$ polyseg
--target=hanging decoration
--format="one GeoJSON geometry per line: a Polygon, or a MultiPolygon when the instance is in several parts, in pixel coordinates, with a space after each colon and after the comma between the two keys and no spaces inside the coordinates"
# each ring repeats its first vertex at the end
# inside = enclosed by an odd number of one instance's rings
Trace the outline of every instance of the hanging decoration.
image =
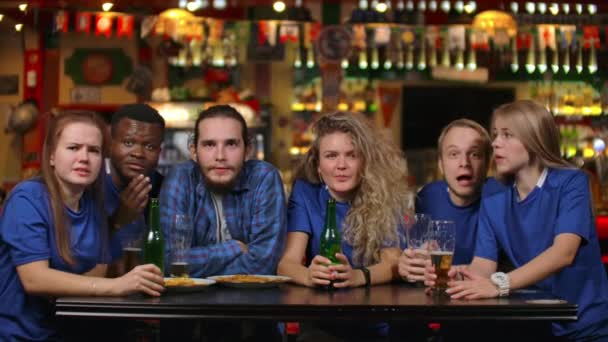
{"type": "Polygon", "coordinates": [[[112,17],[104,13],[99,13],[96,15],[95,24],[95,35],[98,36],[104,35],[107,39],[111,36],[112,28],[112,17]]]}
{"type": "Polygon", "coordinates": [[[76,32],[83,33],[87,33],[87,35],[90,31],[91,19],[91,13],[87,12],[78,12],[76,16],[76,32]]]}

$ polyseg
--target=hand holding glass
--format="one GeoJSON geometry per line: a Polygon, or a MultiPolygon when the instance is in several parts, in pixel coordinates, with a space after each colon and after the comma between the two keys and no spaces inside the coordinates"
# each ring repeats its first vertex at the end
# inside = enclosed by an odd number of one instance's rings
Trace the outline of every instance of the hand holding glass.
{"type": "MultiPolygon", "coordinates": [[[[416,214],[412,215],[406,215],[404,218],[404,223],[407,246],[407,248],[413,250],[416,259],[428,259],[427,237],[431,226],[431,219],[430,215],[424,214],[416,214]]],[[[411,282],[416,282],[414,281],[407,280],[411,282]]],[[[420,283],[421,287],[422,283],[420,283]]]]}
{"type": "Polygon", "coordinates": [[[441,294],[444,293],[448,286],[447,284],[449,280],[448,273],[451,267],[455,245],[455,224],[453,221],[437,220],[432,222],[431,230],[429,232],[428,247],[430,251],[431,261],[437,276],[435,283],[435,293],[441,294]]]}
{"type": "Polygon", "coordinates": [[[189,273],[188,266],[188,256],[192,241],[193,229],[192,219],[188,215],[180,214],[176,214],[174,217],[170,233],[170,251],[171,263],[170,274],[174,277],[188,277],[189,273]]]}

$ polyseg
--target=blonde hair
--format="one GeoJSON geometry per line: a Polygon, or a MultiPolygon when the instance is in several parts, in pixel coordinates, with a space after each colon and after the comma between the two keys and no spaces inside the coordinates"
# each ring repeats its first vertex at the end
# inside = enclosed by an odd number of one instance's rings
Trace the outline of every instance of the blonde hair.
{"type": "Polygon", "coordinates": [[[552,115],[545,107],[531,100],[519,100],[510,103],[504,104],[495,109],[492,116],[492,132],[495,128],[495,119],[499,117],[507,121],[516,137],[520,140],[530,155],[531,160],[538,158],[539,162],[542,167],[555,168],[572,168],[573,166],[561,157],[560,148],[560,133],[552,115]]]}
{"type": "Polygon", "coordinates": [[[390,141],[360,113],[338,112],[323,116],[312,126],[316,137],[296,173],[295,179],[303,179],[311,183],[319,184],[323,182],[318,173],[320,146],[320,141],[324,136],[337,132],[347,133],[351,138],[357,154],[361,159],[360,182],[344,222],[344,239],[353,246],[353,262],[365,265],[380,262],[380,249],[399,241],[397,227],[400,222],[400,218],[405,209],[410,207],[408,203],[412,197],[406,181],[407,167],[402,151],[390,141]]]}
{"type": "Polygon", "coordinates": [[[482,144],[484,156],[485,165],[489,165],[490,160],[492,153],[492,149],[490,136],[486,129],[478,123],[472,120],[463,118],[461,119],[457,119],[451,122],[443,128],[439,136],[437,144],[439,158],[441,158],[443,151],[443,142],[448,132],[453,128],[459,127],[466,128],[470,128],[476,131],[481,137],[483,141],[482,144]]]}
{"type": "MultiPolygon", "coordinates": [[[[57,116],[51,119],[47,130],[44,142],[41,164],[41,171],[42,179],[47,188],[49,194],[56,244],[59,253],[63,260],[70,265],[75,264],[70,245],[70,222],[67,215],[65,207],[65,199],[60,186],[59,181],[50,162],[52,154],[56,151],[58,142],[65,127],[75,123],[84,123],[89,124],[95,127],[100,131],[102,138],[102,161],[107,154],[107,144],[105,130],[105,123],[96,113],[87,111],[68,111],[57,116]]],[[[101,235],[103,239],[107,239],[107,224],[104,218],[105,216],[103,189],[103,177],[100,172],[95,182],[87,187],[87,190],[91,190],[100,213],[102,230],[101,235]]],[[[102,250],[106,248],[105,243],[104,245],[102,250]]]]}

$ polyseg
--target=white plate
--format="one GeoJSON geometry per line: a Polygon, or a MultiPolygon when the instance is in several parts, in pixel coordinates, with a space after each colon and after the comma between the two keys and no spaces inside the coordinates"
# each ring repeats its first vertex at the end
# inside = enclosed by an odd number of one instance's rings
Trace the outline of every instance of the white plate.
{"type": "Polygon", "coordinates": [[[214,276],[208,277],[208,279],[215,280],[218,284],[222,284],[227,286],[241,288],[259,288],[272,287],[287,282],[291,280],[291,278],[286,276],[264,275],[223,275],[219,276],[214,276]],[[259,281],[249,281],[243,280],[243,281],[232,279],[235,276],[252,277],[259,279],[259,281]]]}
{"type": "MultiPolygon", "coordinates": [[[[203,290],[217,282],[214,280],[202,278],[189,278],[194,281],[193,285],[168,286],[164,286],[167,292],[195,292],[203,290]]],[[[165,281],[172,278],[165,278],[164,277],[165,281]]]]}

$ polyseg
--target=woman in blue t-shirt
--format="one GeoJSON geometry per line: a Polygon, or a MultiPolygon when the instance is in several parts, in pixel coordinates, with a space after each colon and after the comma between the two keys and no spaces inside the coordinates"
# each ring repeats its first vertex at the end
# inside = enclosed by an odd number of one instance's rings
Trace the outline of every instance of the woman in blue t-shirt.
{"type": "MultiPolygon", "coordinates": [[[[278,266],[278,273],[289,276],[297,283],[308,287],[327,286],[331,283],[336,288],[367,286],[389,282],[396,277],[397,261],[400,254],[398,225],[399,215],[408,204],[409,192],[405,181],[407,174],[405,161],[400,149],[391,143],[361,114],[339,112],[321,117],[313,126],[316,137],[297,172],[288,205],[288,233],[285,251],[278,266]],[[336,200],[337,225],[341,231],[342,251],[336,255],[340,265],[332,265],[329,259],[319,254],[320,237],[323,230],[327,202],[330,197],[336,200]]],[[[361,338],[373,336],[385,336],[387,332],[386,325],[382,327],[375,325],[369,329],[357,329],[351,325],[342,329],[325,329],[335,335],[349,334],[361,338]]]]}
{"type": "MultiPolygon", "coordinates": [[[[559,131],[551,114],[542,106],[532,101],[523,100],[503,105],[494,111],[492,122],[494,156],[498,175],[506,179],[510,185],[506,190],[482,199],[479,217],[475,256],[470,266],[457,269],[450,274],[458,279],[451,282],[447,291],[454,299],[471,299],[507,296],[510,291],[533,286],[553,295],[579,305],[578,322],[553,323],[553,334],[573,340],[592,339],[596,341],[608,341],[608,282],[601,260],[588,182],[585,173],[572,167],[560,157],[559,131]],[[516,268],[507,274],[496,271],[498,254],[501,249],[516,268]]],[[[427,277],[427,285],[433,285],[434,274],[427,277]]]]}
{"type": "Polygon", "coordinates": [[[163,279],[160,270],[154,265],[139,266],[123,277],[112,279],[103,279],[109,256],[106,217],[103,213],[103,202],[100,172],[106,144],[103,133],[106,125],[96,114],[87,112],[68,112],[51,119],[43,147],[41,178],[24,181],[15,187],[6,201],[4,211],[0,219],[0,329],[0,340],[55,340],[60,338],[53,317],[52,297],[61,296],[119,296],[141,291],[157,297],[163,289],[163,279]]]}

